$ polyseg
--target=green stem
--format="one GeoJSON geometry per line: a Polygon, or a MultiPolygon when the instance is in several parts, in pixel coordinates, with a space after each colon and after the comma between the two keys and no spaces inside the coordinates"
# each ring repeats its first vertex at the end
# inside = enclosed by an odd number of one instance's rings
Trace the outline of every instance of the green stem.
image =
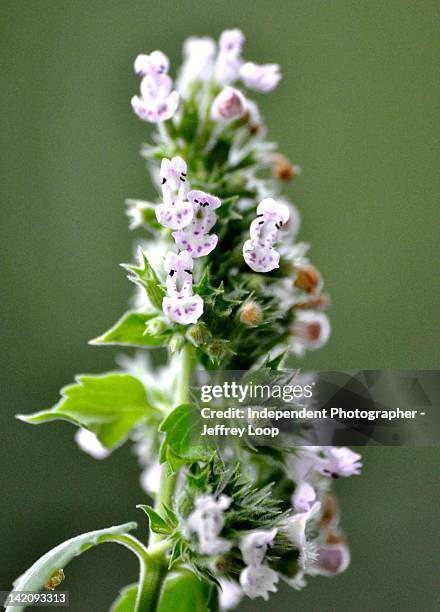
{"type": "MultiPolygon", "coordinates": [[[[182,350],[181,369],[174,407],[176,407],[184,403],[188,402],[189,396],[189,389],[191,373],[193,365],[193,354],[191,345],[185,345],[182,350]]],[[[177,479],[178,472],[173,472],[167,462],[162,467],[160,479],[159,490],[155,502],[154,508],[160,515],[163,511],[163,504],[171,505],[177,479]]],[[[150,532],[150,544],[154,544],[162,539],[161,534],[150,532]]]]}
{"type": "Polygon", "coordinates": [[[165,554],[166,550],[172,545],[169,541],[163,542],[158,546],[147,550],[144,545],[131,535],[111,535],[106,538],[106,541],[113,541],[123,545],[137,556],[140,564],[140,572],[136,602],[134,612],[153,612],[157,609],[163,581],[167,571],[167,560],[165,554]]]}

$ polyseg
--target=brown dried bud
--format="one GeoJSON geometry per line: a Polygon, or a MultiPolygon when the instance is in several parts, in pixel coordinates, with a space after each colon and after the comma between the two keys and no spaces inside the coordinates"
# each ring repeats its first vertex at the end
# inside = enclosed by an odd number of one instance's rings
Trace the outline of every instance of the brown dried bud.
{"type": "Polygon", "coordinates": [[[322,529],[327,529],[331,526],[335,526],[338,522],[339,516],[339,510],[337,502],[333,495],[328,494],[324,497],[323,504],[323,511],[319,526],[322,529]]]}
{"type": "Polygon", "coordinates": [[[254,302],[247,302],[241,307],[239,317],[242,323],[248,326],[254,326],[258,325],[262,322],[263,318],[263,312],[261,307],[258,303],[254,302]]]}
{"type": "Polygon", "coordinates": [[[297,176],[301,173],[301,169],[299,165],[294,165],[284,156],[280,154],[275,154],[273,157],[273,171],[274,177],[280,180],[287,181],[293,180],[297,176]]]}
{"type": "Polygon", "coordinates": [[[303,290],[308,293],[315,293],[315,292],[321,284],[321,279],[319,271],[315,267],[311,266],[307,266],[302,268],[298,270],[297,276],[294,282],[294,286],[298,288],[303,290]]]}
{"type": "Polygon", "coordinates": [[[312,309],[313,310],[323,310],[330,305],[330,300],[328,296],[324,294],[313,296],[303,301],[296,304],[296,308],[306,310],[312,309]]]}
{"type": "Polygon", "coordinates": [[[47,581],[45,585],[45,588],[52,591],[56,589],[64,580],[65,579],[65,575],[63,569],[58,569],[53,573],[47,581]]]}
{"type": "Polygon", "coordinates": [[[331,532],[329,532],[326,538],[325,543],[329,545],[333,545],[338,544],[345,543],[345,539],[343,535],[339,533],[331,532]]]}

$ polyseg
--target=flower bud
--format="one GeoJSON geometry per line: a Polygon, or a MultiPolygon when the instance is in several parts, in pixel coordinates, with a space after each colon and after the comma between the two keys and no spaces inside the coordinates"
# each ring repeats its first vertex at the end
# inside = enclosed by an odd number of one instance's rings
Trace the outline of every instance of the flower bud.
{"type": "Polygon", "coordinates": [[[200,322],[193,326],[187,331],[186,336],[189,341],[195,346],[198,347],[204,345],[208,341],[210,337],[210,333],[207,327],[204,323],[200,322]]]}
{"type": "Polygon", "coordinates": [[[313,266],[309,265],[310,266],[303,267],[298,270],[297,276],[294,282],[294,286],[310,294],[315,292],[321,289],[322,282],[319,271],[313,266]]]}
{"type": "Polygon", "coordinates": [[[182,349],[185,342],[184,336],[180,334],[173,334],[169,343],[169,348],[171,353],[173,354],[178,352],[182,349]]]}
{"type": "Polygon", "coordinates": [[[155,318],[148,320],[145,326],[146,328],[146,334],[153,336],[158,336],[162,334],[167,328],[167,326],[164,320],[156,316],[155,318]]]}
{"type": "Polygon", "coordinates": [[[313,311],[301,311],[297,313],[297,318],[293,327],[293,332],[296,340],[306,349],[314,349],[321,348],[327,341],[330,335],[330,324],[328,319],[325,314],[313,311]]]}
{"type": "Polygon", "coordinates": [[[274,154],[272,160],[273,158],[273,171],[274,177],[280,180],[287,181],[292,180],[301,173],[301,167],[298,165],[293,165],[284,155],[278,154],[274,154]]]}
{"type": "Polygon", "coordinates": [[[239,318],[242,323],[247,326],[251,327],[259,325],[263,319],[263,312],[261,306],[257,303],[252,301],[244,304],[241,308],[239,312],[239,318]]]}
{"type": "Polygon", "coordinates": [[[295,306],[296,308],[304,310],[323,310],[327,308],[330,304],[330,300],[328,296],[324,294],[312,296],[305,300],[297,303],[295,306]]]}
{"type": "Polygon", "coordinates": [[[228,341],[222,340],[212,340],[206,347],[206,352],[212,361],[218,363],[222,361],[230,352],[228,348],[228,341]]]}
{"type": "Polygon", "coordinates": [[[227,86],[218,94],[213,103],[211,111],[211,116],[214,121],[218,121],[235,119],[240,117],[245,113],[246,107],[246,101],[242,93],[238,90],[232,87],[227,86]]]}

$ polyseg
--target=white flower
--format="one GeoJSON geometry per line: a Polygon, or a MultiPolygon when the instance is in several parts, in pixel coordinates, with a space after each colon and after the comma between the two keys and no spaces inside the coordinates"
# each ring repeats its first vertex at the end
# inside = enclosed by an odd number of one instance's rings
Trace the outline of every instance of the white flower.
{"type": "Polygon", "coordinates": [[[181,68],[177,84],[179,92],[183,95],[187,94],[190,83],[197,81],[205,81],[209,79],[213,68],[214,57],[216,52],[216,44],[210,37],[189,37],[184,43],[183,50],[184,62],[181,68]]]}
{"type": "Polygon", "coordinates": [[[350,563],[350,552],[346,542],[338,542],[330,544],[326,543],[318,545],[316,562],[315,561],[308,570],[309,575],[322,575],[330,577],[340,574],[346,570],[350,563]]]}
{"type": "Polygon", "coordinates": [[[165,227],[172,229],[181,229],[191,222],[193,215],[193,207],[190,202],[186,201],[186,196],[188,192],[189,186],[187,179],[187,166],[185,161],[181,157],[177,156],[170,160],[166,158],[162,159],[160,171],[160,176],[164,203],[157,206],[155,211],[158,222],[165,227]]]}
{"type": "Polygon", "coordinates": [[[105,459],[111,454],[110,450],[103,446],[94,433],[88,430],[83,428],[79,428],[75,434],[75,440],[81,450],[82,450],[91,456],[96,459],[105,459]]]}
{"type": "Polygon", "coordinates": [[[136,73],[141,76],[153,76],[155,77],[168,72],[169,65],[169,61],[167,57],[163,52],[157,50],[148,55],[144,54],[138,55],[134,63],[134,69],[136,73]]]}
{"type": "Polygon", "coordinates": [[[247,62],[240,67],[240,76],[246,86],[250,89],[265,93],[272,91],[277,85],[281,78],[280,69],[278,64],[270,64],[258,65],[251,62],[247,62]]]}
{"type": "Polygon", "coordinates": [[[175,156],[170,160],[164,157],[161,162],[160,173],[160,178],[162,187],[163,197],[166,204],[174,203],[176,199],[181,200],[185,199],[189,189],[189,186],[187,178],[187,163],[179,156],[175,156]]]}
{"type": "Polygon", "coordinates": [[[320,473],[327,476],[329,475],[334,478],[351,476],[360,474],[360,470],[362,466],[361,459],[361,455],[346,447],[325,447],[325,451],[326,457],[323,459],[319,459],[317,463],[317,468],[320,473]]]}
{"type": "Polygon", "coordinates": [[[281,229],[289,220],[289,209],[285,204],[281,204],[270,198],[264,198],[257,207],[257,218],[251,223],[250,230],[250,235],[252,240],[264,246],[272,246],[278,238],[279,233],[281,229]]]}
{"type": "Polygon", "coordinates": [[[225,30],[222,34],[219,41],[219,52],[215,68],[215,76],[217,81],[221,84],[227,84],[239,79],[240,69],[242,64],[241,53],[245,39],[243,33],[238,29],[232,29],[230,30],[225,30]]]}
{"type": "Polygon", "coordinates": [[[271,530],[261,530],[250,533],[242,537],[239,545],[245,565],[258,565],[262,563],[266,554],[268,548],[272,545],[278,530],[275,528],[271,530]]]}
{"type": "Polygon", "coordinates": [[[160,485],[160,478],[162,469],[160,464],[158,460],[154,461],[143,470],[140,477],[140,483],[142,488],[146,493],[150,495],[154,495],[158,493],[160,485]]]}
{"type": "Polygon", "coordinates": [[[188,251],[194,258],[201,257],[207,255],[216,247],[218,239],[217,235],[209,235],[208,233],[216,223],[217,217],[213,210],[217,208],[221,205],[220,199],[202,191],[197,190],[193,190],[188,193],[188,199],[191,203],[193,210],[192,220],[188,226],[172,234],[179,249],[188,251]]]}
{"type": "Polygon", "coordinates": [[[304,512],[309,511],[316,499],[316,493],[314,489],[310,484],[306,482],[302,482],[296,489],[292,497],[292,502],[294,509],[298,512],[304,512]]]}
{"type": "Polygon", "coordinates": [[[331,330],[328,318],[325,314],[313,311],[302,311],[296,313],[296,319],[293,328],[293,341],[292,349],[297,355],[302,356],[306,349],[317,349],[325,345],[329,338],[331,330]]]}
{"type": "Polygon", "coordinates": [[[295,514],[288,518],[285,523],[284,530],[288,538],[300,551],[300,562],[303,569],[305,570],[315,561],[316,555],[316,547],[313,542],[308,542],[306,535],[307,527],[309,522],[316,517],[321,508],[321,503],[317,501],[305,512],[295,514]]]}
{"type": "Polygon", "coordinates": [[[219,602],[221,610],[230,610],[235,608],[240,602],[243,596],[243,591],[239,584],[232,580],[221,578],[220,583],[219,602]]]}
{"type": "Polygon", "coordinates": [[[211,116],[214,121],[222,121],[236,119],[240,117],[245,113],[247,106],[246,100],[242,93],[237,89],[229,86],[227,86],[216,97],[213,102],[211,110],[211,116]]]}
{"type": "Polygon", "coordinates": [[[267,601],[269,597],[269,593],[278,591],[276,585],[278,582],[279,578],[277,573],[266,565],[264,564],[249,566],[242,570],[239,580],[244,592],[249,598],[253,599],[257,597],[261,597],[267,601]]]}
{"type": "Polygon", "coordinates": [[[141,82],[141,96],[133,96],[131,100],[131,104],[134,111],[139,118],[145,121],[156,123],[168,120],[175,114],[179,103],[179,95],[177,91],[172,91],[172,82],[169,76],[165,74],[155,76],[144,76],[141,82]]]}
{"type": "Polygon", "coordinates": [[[192,284],[192,276],[193,260],[188,251],[183,251],[178,254],[169,252],[165,258],[164,266],[167,273],[166,286],[167,284],[167,295],[163,298],[162,305],[163,310],[170,321],[185,325],[192,323],[196,323],[203,313],[203,299],[198,295],[193,295],[192,284]]]}
{"type": "Polygon", "coordinates": [[[225,520],[224,511],[229,507],[231,500],[222,494],[218,499],[211,495],[205,495],[200,497],[196,498],[193,510],[187,519],[186,528],[190,533],[196,533],[198,538],[198,549],[201,554],[208,555],[217,555],[228,551],[232,547],[232,543],[223,538],[218,537],[225,524],[225,520]]]}
{"type": "Polygon", "coordinates": [[[279,266],[280,253],[274,249],[273,245],[278,238],[280,230],[289,219],[289,209],[284,203],[278,203],[271,198],[264,198],[257,207],[257,216],[251,224],[250,229],[250,234],[251,238],[244,243],[243,248],[243,256],[248,266],[253,270],[257,272],[270,272],[279,266]]]}
{"type": "Polygon", "coordinates": [[[288,458],[289,474],[290,478],[298,485],[307,480],[312,476],[319,459],[318,454],[322,447],[305,446],[296,452],[297,453],[288,458]]]}
{"type": "Polygon", "coordinates": [[[164,265],[167,275],[166,282],[167,290],[167,295],[170,297],[182,297],[192,295],[192,281],[193,260],[189,252],[183,251],[178,254],[169,251],[165,258],[164,265]]]}

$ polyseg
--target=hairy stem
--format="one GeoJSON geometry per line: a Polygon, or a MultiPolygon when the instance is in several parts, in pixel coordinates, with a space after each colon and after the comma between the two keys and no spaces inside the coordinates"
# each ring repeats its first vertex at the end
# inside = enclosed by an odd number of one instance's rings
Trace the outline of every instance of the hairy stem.
{"type": "MultiPolygon", "coordinates": [[[[173,472],[169,465],[166,462],[162,467],[160,479],[159,491],[156,497],[154,509],[160,514],[163,512],[163,504],[171,505],[172,499],[176,484],[178,472],[173,472]]],[[[181,363],[181,369],[174,407],[176,407],[188,401],[189,397],[189,389],[190,379],[193,362],[192,348],[186,344],[182,350],[181,363]]],[[[150,544],[154,544],[162,539],[162,535],[150,532],[150,544]]]]}
{"type": "Polygon", "coordinates": [[[131,535],[111,535],[106,538],[107,541],[113,541],[123,545],[137,556],[140,564],[140,572],[136,602],[134,612],[155,612],[159,600],[162,584],[167,571],[167,560],[165,556],[165,551],[171,546],[170,542],[163,542],[158,546],[147,550],[144,545],[131,535]]]}

